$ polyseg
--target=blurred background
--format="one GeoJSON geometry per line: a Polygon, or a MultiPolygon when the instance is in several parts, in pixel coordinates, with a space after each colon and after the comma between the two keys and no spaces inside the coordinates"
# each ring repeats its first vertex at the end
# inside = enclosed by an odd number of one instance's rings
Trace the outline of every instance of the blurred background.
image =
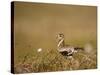
{"type": "Polygon", "coordinates": [[[97,7],[95,6],[83,6],[71,5],[53,4],[34,3],[17,2],[15,2],[14,9],[14,28],[15,32],[14,36],[15,40],[15,49],[14,53],[15,57],[15,61],[16,63],[19,57],[22,58],[25,54],[30,53],[31,53],[39,48],[41,48],[44,50],[49,50],[51,49],[56,50],[57,46],[56,35],[59,33],[63,33],[65,36],[65,43],[68,44],[78,46],[84,46],[84,44],[89,43],[91,43],[92,44],[94,48],[98,48],[96,47],[97,35],[97,7]]]}

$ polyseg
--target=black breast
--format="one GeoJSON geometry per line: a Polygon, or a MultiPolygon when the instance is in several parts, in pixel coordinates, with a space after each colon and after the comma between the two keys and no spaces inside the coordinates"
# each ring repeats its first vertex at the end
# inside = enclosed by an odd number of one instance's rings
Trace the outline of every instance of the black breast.
{"type": "Polygon", "coordinates": [[[68,54],[68,52],[66,51],[62,51],[64,52],[59,52],[64,56],[72,56],[72,54],[68,54]]]}

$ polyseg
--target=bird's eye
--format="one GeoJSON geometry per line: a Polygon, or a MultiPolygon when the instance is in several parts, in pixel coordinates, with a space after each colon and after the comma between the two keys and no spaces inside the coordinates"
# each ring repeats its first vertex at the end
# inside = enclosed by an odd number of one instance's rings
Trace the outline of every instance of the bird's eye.
{"type": "Polygon", "coordinates": [[[62,37],[60,34],[59,37],[62,37]]]}
{"type": "Polygon", "coordinates": [[[61,36],[62,36],[62,34],[58,34],[61,36]]]}

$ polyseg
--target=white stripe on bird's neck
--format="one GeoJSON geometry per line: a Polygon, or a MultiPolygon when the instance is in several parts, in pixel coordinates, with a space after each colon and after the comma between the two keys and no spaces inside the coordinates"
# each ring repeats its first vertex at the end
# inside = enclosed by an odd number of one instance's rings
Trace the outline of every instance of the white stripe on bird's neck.
{"type": "Polygon", "coordinates": [[[59,41],[58,46],[59,48],[62,43],[63,43],[64,39],[63,39],[59,41]]]}

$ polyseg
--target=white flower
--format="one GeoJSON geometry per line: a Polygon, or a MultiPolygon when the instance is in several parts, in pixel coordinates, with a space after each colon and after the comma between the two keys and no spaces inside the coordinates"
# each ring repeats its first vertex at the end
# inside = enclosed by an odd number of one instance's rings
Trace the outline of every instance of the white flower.
{"type": "Polygon", "coordinates": [[[41,52],[42,50],[42,48],[37,49],[37,52],[41,52]]]}

